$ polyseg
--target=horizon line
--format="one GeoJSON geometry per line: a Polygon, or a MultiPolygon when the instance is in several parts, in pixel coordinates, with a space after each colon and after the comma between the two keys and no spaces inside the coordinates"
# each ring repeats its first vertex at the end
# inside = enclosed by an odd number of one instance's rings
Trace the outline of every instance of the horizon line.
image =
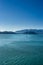
{"type": "Polygon", "coordinates": [[[35,28],[34,29],[32,28],[30,29],[26,28],[28,29],[24,28],[26,29],[22,29],[14,30],[0,30],[0,32],[14,32],[22,30],[43,30],[43,29],[39,29],[35,28]]]}

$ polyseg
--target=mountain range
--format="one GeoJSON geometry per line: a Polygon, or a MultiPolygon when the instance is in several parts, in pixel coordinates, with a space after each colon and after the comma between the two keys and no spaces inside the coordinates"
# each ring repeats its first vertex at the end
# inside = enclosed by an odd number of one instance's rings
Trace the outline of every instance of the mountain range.
{"type": "Polygon", "coordinates": [[[12,31],[2,31],[4,32],[0,31],[0,34],[43,34],[43,29],[38,29],[40,30],[36,29],[26,29],[22,30],[19,30],[14,32],[12,31]]]}

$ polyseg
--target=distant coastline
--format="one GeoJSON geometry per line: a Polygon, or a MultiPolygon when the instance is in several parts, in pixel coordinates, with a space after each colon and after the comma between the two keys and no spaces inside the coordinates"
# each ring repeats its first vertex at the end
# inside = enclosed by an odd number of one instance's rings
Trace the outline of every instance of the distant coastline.
{"type": "Polygon", "coordinates": [[[0,31],[0,34],[43,34],[43,29],[38,29],[40,30],[34,29],[26,29],[22,30],[19,30],[14,32],[12,31],[2,31],[4,32],[0,31]]]}

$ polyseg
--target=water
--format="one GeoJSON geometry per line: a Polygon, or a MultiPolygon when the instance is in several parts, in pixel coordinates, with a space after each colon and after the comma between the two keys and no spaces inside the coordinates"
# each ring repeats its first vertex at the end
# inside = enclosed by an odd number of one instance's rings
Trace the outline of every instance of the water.
{"type": "Polygon", "coordinates": [[[42,34],[40,35],[32,35],[26,34],[28,35],[24,34],[0,34],[0,65],[43,65],[43,35],[42,34]]]}

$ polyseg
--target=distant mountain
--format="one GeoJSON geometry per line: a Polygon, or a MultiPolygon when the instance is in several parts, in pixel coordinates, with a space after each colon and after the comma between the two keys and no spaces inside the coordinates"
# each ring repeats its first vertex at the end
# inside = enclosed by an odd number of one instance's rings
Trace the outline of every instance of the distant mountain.
{"type": "Polygon", "coordinates": [[[0,34],[43,34],[43,29],[38,29],[40,30],[34,29],[23,29],[25,30],[20,30],[15,32],[9,31],[5,31],[1,32],[0,30],[0,34]]]}
{"type": "Polygon", "coordinates": [[[22,30],[16,31],[16,34],[43,34],[43,29],[38,30],[36,29],[26,29],[22,30]]]}

